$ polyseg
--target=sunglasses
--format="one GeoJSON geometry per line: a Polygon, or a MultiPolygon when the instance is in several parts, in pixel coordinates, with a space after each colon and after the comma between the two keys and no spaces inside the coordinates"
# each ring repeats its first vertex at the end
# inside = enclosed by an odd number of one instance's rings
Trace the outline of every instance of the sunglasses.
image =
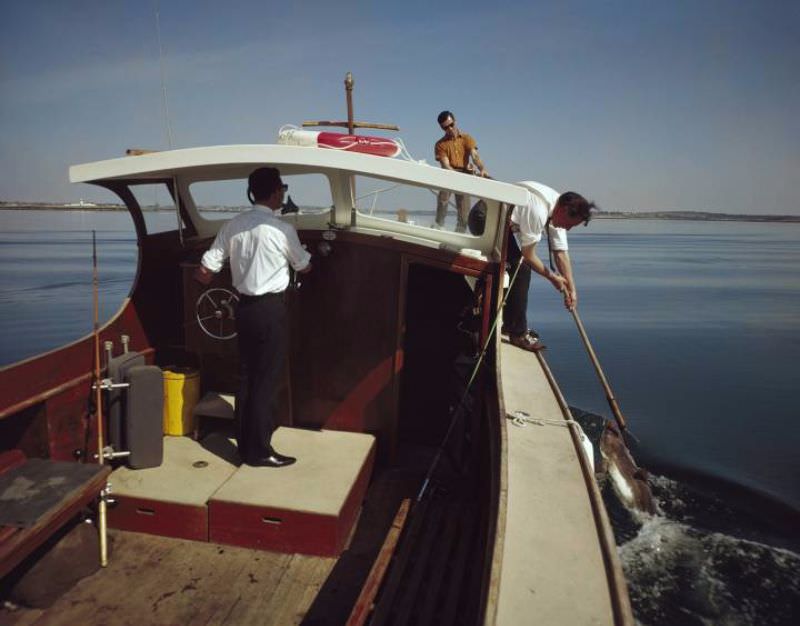
{"type": "Polygon", "coordinates": [[[288,190],[288,184],[282,184],[281,187],[284,192],[288,190]]]}
{"type": "Polygon", "coordinates": [[[446,131],[453,127],[454,126],[454,122],[449,123],[451,124],[446,125],[442,125],[440,126],[442,130],[446,131]]]}

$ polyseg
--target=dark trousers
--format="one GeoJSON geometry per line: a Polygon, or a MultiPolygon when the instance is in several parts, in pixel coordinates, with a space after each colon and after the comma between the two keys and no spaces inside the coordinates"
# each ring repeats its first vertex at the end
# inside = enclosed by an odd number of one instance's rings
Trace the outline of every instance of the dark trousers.
{"type": "MultiPolygon", "coordinates": [[[[507,299],[503,311],[503,328],[509,335],[519,335],[524,333],[528,330],[527,313],[529,287],[531,279],[531,269],[523,259],[517,275],[508,292],[507,299]]],[[[513,278],[518,263],[522,255],[516,240],[512,233],[509,232],[507,258],[509,265],[509,277],[513,278]]]]}
{"type": "Polygon", "coordinates": [[[245,463],[252,462],[270,455],[272,451],[270,442],[272,434],[276,426],[277,396],[285,362],[288,343],[288,322],[283,293],[252,297],[242,295],[236,313],[236,323],[240,365],[240,384],[236,407],[237,442],[240,456],[245,463]]]}

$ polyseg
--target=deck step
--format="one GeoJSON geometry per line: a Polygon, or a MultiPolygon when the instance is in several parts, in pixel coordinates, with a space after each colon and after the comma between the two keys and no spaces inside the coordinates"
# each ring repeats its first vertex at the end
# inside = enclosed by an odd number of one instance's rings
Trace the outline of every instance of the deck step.
{"type": "Polygon", "coordinates": [[[306,430],[281,427],[274,432],[272,443],[279,452],[299,458],[296,464],[278,469],[243,466],[220,487],[209,501],[209,533],[210,541],[283,552],[293,552],[323,556],[337,556],[342,552],[353,527],[367,488],[375,456],[375,438],[371,435],[351,432],[306,430]]]}
{"type": "Polygon", "coordinates": [[[187,437],[166,436],[164,440],[164,460],[159,467],[137,470],[121,467],[113,472],[110,479],[115,505],[109,508],[108,518],[109,526],[119,529],[185,539],[208,541],[208,519],[207,502],[220,486],[234,474],[239,463],[235,445],[230,443],[226,452],[227,439],[210,437],[202,442],[197,442],[187,437]]]}
{"type": "Polygon", "coordinates": [[[228,544],[267,550],[335,557],[341,553],[352,530],[369,482],[375,455],[375,440],[372,435],[337,431],[314,431],[281,427],[274,433],[272,443],[278,451],[299,458],[296,464],[281,468],[259,468],[241,466],[235,443],[220,435],[212,435],[199,442],[187,437],[164,437],[164,462],[160,467],[138,470],[120,467],[110,477],[115,504],[109,511],[109,526],[119,529],[171,537],[228,544]]]}

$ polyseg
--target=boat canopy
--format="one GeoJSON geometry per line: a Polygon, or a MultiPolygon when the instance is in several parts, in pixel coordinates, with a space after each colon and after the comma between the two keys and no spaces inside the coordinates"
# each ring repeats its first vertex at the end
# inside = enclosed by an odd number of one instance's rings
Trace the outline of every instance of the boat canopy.
{"type": "MultiPolygon", "coordinates": [[[[193,148],[156,152],[72,166],[70,170],[70,182],[85,182],[113,188],[166,183],[178,189],[183,217],[193,224],[193,233],[201,237],[214,236],[222,223],[204,209],[204,199],[197,196],[204,184],[220,181],[245,180],[255,168],[269,165],[279,168],[283,177],[307,179],[312,175],[327,178],[325,199],[309,203],[305,197],[298,197],[298,203],[306,202],[306,208],[283,218],[291,221],[298,230],[344,228],[357,232],[386,236],[427,246],[444,247],[484,259],[499,258],[506,207],[526,202],[528,191],[521,186],[457,172],[419,162],[332,149],[271,144],[267,145],[233,145],[193,148]],[[463,213],[457,220],[459,197],[464,199],[473,208],[482,202],[481,227],[477,230],[467,230],[463,213]],[[436,210],[440,192],[448,192],[447,226],[436,210]]],[[[302,191],[292,180],[291,189],[302,191]]],[[[138,211],[141,207],[128,207],[138,211]]]]}
{"type": "Polygon", "coordinates": [[[400,182],[450,191],[516,205],[526,201],[526,191],[517,185],[473,176],[427,164],[393,158],[379,157],[340,150],[266,144],[202,147],[155,152],[71,166],[69,172],[71,182],[97,183],[103,181],[133,179],[144,180],[148,179],[157,180],[178,176],[198,180],[215,180],[247,177],[254,168],[268,164],[279,168],[285,174],[330,170],[367,175],[400,182]]]}

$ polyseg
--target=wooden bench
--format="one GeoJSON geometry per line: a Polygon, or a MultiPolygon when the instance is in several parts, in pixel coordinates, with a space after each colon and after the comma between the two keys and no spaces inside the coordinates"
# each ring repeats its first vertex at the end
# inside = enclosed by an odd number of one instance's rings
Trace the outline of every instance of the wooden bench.
{"type": "Polygon", "coordinates": [[[0,580],[4,577],[76,515],[81,509],[94,500],[105,486],[110,470],[108,466],[41,459],[28,459],[19,449],[0,453],[0,580]]]}

